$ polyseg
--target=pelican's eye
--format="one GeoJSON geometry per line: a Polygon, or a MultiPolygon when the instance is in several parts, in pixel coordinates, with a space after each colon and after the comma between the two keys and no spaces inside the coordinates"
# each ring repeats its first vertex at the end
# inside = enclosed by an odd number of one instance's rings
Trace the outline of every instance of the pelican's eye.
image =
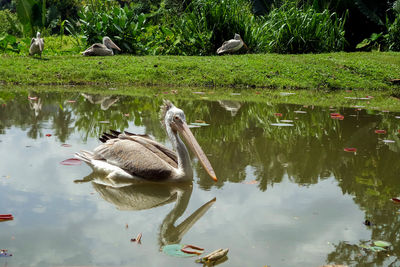
{"type": "Polygon", "coordinates": [[[175,115],[174,118],[175,121],[179,121],[180,119],[178,115],[175,115]]]}

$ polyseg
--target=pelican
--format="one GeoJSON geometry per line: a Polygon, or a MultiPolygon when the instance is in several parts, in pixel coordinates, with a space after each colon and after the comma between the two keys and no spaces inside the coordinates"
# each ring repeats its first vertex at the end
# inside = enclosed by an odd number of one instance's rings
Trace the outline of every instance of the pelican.
{"type": "Polygon", "coordinates": [[[237,51],[244,46],[247,50],[248,48],[242,39],[239,34],[236,33],[234,36],[234,39],[229,40],[224,42],[221,47],[217,49],[217,54],[228,53],[232,53],[237,51]]]}
{"type": "Polygon", "coordinates": [[[88,101],[92,104],[100,104],[101,111],[102,110],[108,110],[112,105],[116,103],[119,99],[118,97],[110,96],[97,95],[93,95],[82,93],[80,94],[88,101]]]}
{"type": "Polygon", "coordinates": [[[75,153],[75,156],[89,165],[94,171],[107,173],[107,179],[120,178],[128,178],[145,181],[164,182],[176,182],[191,181],[193,178],[193,170],[191,166],[188,150],[182,141],[180,135],[185,139],[190,148],[196,155],[199,159],[202,165],[212,179],[217,182],[215,173],[208,159],[191,132],[187,124],[184,112],[167,100],[161,107],[160,118],[170,140],[176,152],[169,149],[161,144],[156,142],[146,135],[138,135],[126,132],[122,133],[114,131],[110,134],[105,134],[99,139],[105,143],[100,145],[92,152],[83,150],[83,151],[75,153]]]}
{"type": "Polygon", "coordinates": [[[82,51],[82,55],[87,56],[110,56],[114,55],[112,48],[119,50],[120,52],[121,50],[109,37],[105,36],[102,41],[104,42],[102,43],[96,43],[94,44],[83,52],[82,51]]]}
{"type": "Polygon", "coordinates": [[[41,39],[41,35],[40,32],[37,32],[36,38],[32,38],[31,41],[29,52],[29,53],[31,56],[37,54],[41,55],[40,56],[40,58],[44,48],[44,41],[42,37],[41,39]]]}

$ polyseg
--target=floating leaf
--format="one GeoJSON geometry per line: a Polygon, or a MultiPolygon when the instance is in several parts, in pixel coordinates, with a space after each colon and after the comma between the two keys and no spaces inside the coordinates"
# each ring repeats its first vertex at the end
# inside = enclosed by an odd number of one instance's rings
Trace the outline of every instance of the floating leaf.
{"type": "Polygon", "coordinates": [[[274,126],[282,127],[286,127],[295,126],[293,124],[287,123],[272,123],[269,125],[274,126]]]}
{"type": "Polygon", "coordinates": [[[206,93],[204,92],[193,92],[194,94],[198,94],[203,95],[206,93]]]}
{"type": "Polygon", "coordinates": [[[127,113],[123,115],[126,117],[129,117],[130,115],[131,114],[127,113]]]}
{"type": "Polygon", "coordinates": [[[375,130],[375,133],[378,134],[386,134],[386,130],[375,130]]]}
{"type": "Polygon", "coordinates": [[[308,113],[305,111],[297,110],[295,111],[293,112],[295,113],[300,114],[304,114],[308,113]]]}
{"type": "Polygon", "coordinates": [[[254,180],[250,180],[252,181],[247,181],[241,182],[244,184],[258,184],[258,181],[254,180]]]}
{"type": "Polygon", "coordinates": [[[99,123],[103,124],[107,124],[111,122],[107,121],[99,121],[99,123]]]}
{"type": "Polygon", "coordinates": [[[32,97],[28,96],[28,99],[31,100],[35,101],[39,98],[37,97],[32,97]]]}
{"type": "Polygon", "coordinates": [[[232,96],[237,96],[241,95],[241,93],[231,93],[232,96]]]}
{"type": "Polygon", "coordinates": [[[281,92],[280,95],[282,96],[286,96],[293,95],[296,93],[286,92],[281,92]]]}
{"type": "Polygon", "coordinates": [[[400,203],[400,199],[396,197],[392,198],[391,200],[396,203],[400,203]]]}
{"type": "Polygon", "coordinates": [[[357,148],[344,148],[344,151],[347,152],[356,152],[357,150],[357,148]]]}
{"type": "Polygon", "coordinates": [[[382,247],[374,246],[368,248],[371,249],[369,250],[376,252],[385,251],[386,249],[382,247]]]}
{"type": "Polygon", "coordinates": [[[386,241],[381,241],[377,240],[379,241],[374,241],[373,244],[378,247],[387,247],[391,246],[391,243],[386,241]]]}
{"type": "Polygon", "coordinates": [[[286,123],[290,123],[294,121],[292,120],[280,120],[280,122],[286,123]]]}
{"type": "Polygon", "coordinates": [[[344,116],[338,113],[330,113],[330,117],[333,119],[337,119],[342,120],[344,119],[344,116]]]}
{"type": "Polygon", "coordinates": [[[63,147],[71,147],[72,145],[64,143],[65,144],[60,145],[63,147]]]}
{"type": "Polygon", "coordinates": [[[282,117],[282,113],[275,113],[273,114],[277,117],[282,117]]]}
{"type": "Polygon", "coordinates": [[[168,255],[176,257],[192,257],[196,255],[197,254],[184,253],[186,252],[181,251],[181,250],[184,246],[185,245],[177,244],[171,244],[163,247],[162,250],[166,255],[168,255]]]}
{"type": "Polygon", "coordinates": [[[0,214],[0,222],[3,221],[7,221],[12,220],[14,219],[13,215],[9,214],[0,214]]]}
{"type": "Polygon", "coordinates": [[[70,158],[65,160],[61,162],[60,163],[60,164],[65,165],[71,166],[74,165],[79,165],[81,164],[81,160],[80,160],[76,158],[70,158]]]}
{"type": "Polygon", "coordinates": [[[9,250],[4,249],[0,249],[0,257],[11,257],[12,255],[13,254],[9,254],[8,251],[9,250]]]}
{"type": "Polygon", "coordinates": [[[384,143],[395,143],[395,141],[393,140],[388,140],[386,139],[381,141],[384,143]]]}
{"type": "Polygon", "coordinates": [[[203,126],[208,126],[211,124],[204,123],[192,122],[194,123],[190,123],[190,125],[196,126],[200,126],[198,127],[203,126]]]}
{"type": "Polygon", "coordinates": [[[47,137],[51,137],[53,135],[49,134],[44,135],[47,137]]]}
{"type": "Polygon", "coordinates": [[[77,101],[73,100],[67,100],[67,103],[75,103],[77,101]]]}

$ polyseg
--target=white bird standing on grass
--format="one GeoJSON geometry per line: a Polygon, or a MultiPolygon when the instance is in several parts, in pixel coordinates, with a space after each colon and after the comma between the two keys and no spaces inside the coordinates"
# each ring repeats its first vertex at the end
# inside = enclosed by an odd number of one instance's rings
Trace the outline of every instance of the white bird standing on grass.
{"type": "Polygon", "coordinates": [[[237,51],[243,47],[244,46],[247,50],[248,48],[246,44],[245,44],[240,35],[236,33],[234,37],[235,38],[224,42],[221,47],[217,49],[217,54],[228,53],[232,53],[237,51]]]}
{"type": "Polygon", "coordinates": [[[44,49],[44,41],[42,37],[41,39],[41,35],[40,32],[37,32],[36,38],[32,38],[29,51],[29,54],[32,56],[36,54],[39,54],[41,58],[41,55],[44,49]]]}
{"type": "Polygon", "coordinates": [[[94,44],[83,52],[82,51],[82,55],[87,56],[110,56],[114,55],[113,48],[118,50],[121,51],[121,50],[109,37],[105,36],[102,41],[104,42],[102,43],[96,43],[94,44]]]}

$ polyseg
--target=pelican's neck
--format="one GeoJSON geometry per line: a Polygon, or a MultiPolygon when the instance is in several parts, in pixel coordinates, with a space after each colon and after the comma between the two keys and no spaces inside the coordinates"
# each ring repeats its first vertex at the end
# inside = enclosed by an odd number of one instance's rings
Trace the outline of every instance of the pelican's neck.
{"type": "Polygon", "coordinates": [[[167,131],[171,141],[178,155],[178,171],[179,175],[175,178],[181,180],[191,180],[193,177],[193,170],[191,166],[191,163],[189,154],[187,149],[185,145],[179,136],[178,133],[173,131],[168,127],[167,131]]]}

